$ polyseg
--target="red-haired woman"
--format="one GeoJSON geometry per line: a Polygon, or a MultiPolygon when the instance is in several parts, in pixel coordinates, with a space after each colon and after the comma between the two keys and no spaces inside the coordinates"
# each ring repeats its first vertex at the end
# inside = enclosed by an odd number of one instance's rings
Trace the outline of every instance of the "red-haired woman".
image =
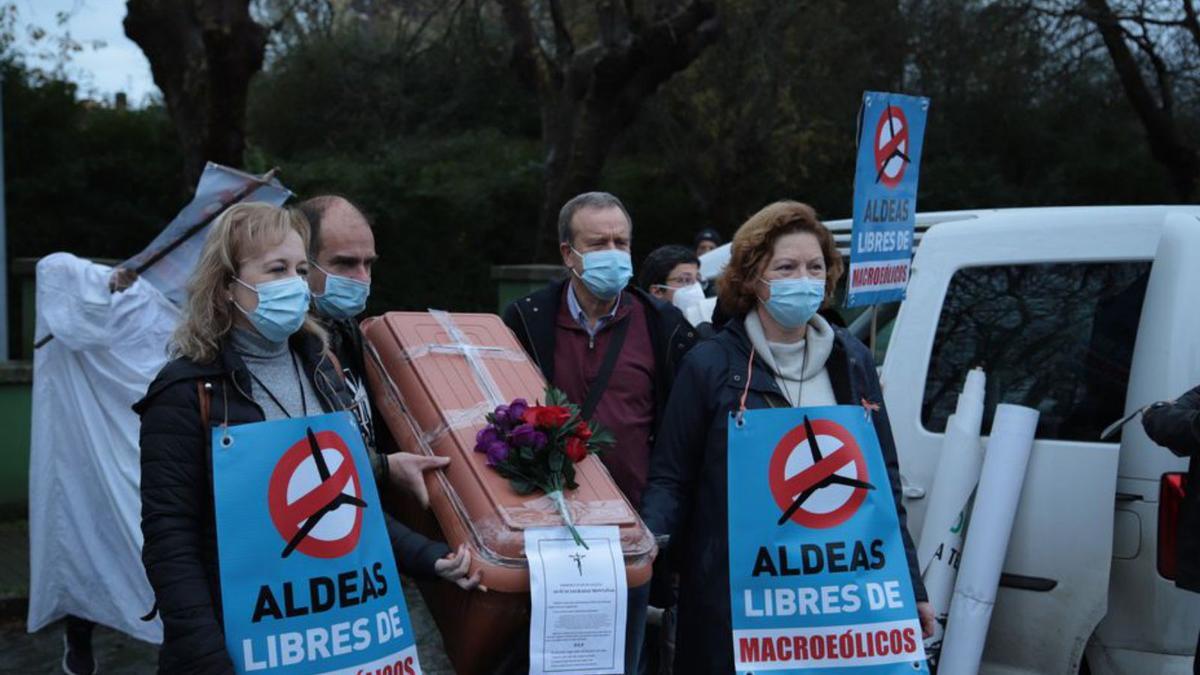
{"type": "Polygon", "coordinates": [[[816,312],[831,301],[844,267],[833,237],[809,205],[796,202],[776,202],[761,210],[740,227],[733,240],[731,260],[719,282],[720,307],[733,318],[718,335],[694,347],[681,364],[652,456],[648,487],[643,497],[642,512],[647,526],[658,535],[670,535],[682,567],[674,668],[679,673],[734,672],[730,600],[727,513],[727,426],[731,413],[740,409],[744,398],[745,409],[826,406],[872,401],[880,406],[872,415],[896,506],[922,626],[927,635],[932,632],[933,617],[917,567],[915,551],[906,527],[895,446],[870,350],[843,329],[832,326],[816,312]]]}

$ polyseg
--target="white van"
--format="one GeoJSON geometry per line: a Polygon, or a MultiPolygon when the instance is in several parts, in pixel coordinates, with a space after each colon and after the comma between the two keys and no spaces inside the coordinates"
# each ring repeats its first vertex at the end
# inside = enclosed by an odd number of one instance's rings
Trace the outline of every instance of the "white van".
{"type": "MultiPolygon", "coordinates": [[[[988,637],[982,673],[1190,674],[1200,620],[1200,597],[1172,585],[1175,523],[1168,518],[1186,462],[1150,441],[1136,420],[1108,443],[1098,439],[1105,426],[1145,404],[1174,397],[1200,383],[1200,206],[1007,209],[918,215],[918,243],[906,299],[893,323],[881,322],[879,335],[890,338],[881,374],[900,459],[910,530],[919,533],[949,414],[969,368],[984,366],[988,379],[984,435],[997,403],[1012,402],[1039,408],[1041,416],[988,637]]],[[[851,225],[848,220],[827,223],[845,242],[851,225]]]]}

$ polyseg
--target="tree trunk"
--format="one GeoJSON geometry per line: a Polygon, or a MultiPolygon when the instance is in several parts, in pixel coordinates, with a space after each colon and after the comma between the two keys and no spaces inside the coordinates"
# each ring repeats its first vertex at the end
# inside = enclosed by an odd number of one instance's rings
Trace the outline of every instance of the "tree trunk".
{"type": "MultiPolygon", "coordinates": [[[[1096,26],[1113,63],[1127,98],[1141,121],[1146,132],[1152,156],[1170,172],[1174,189],[1180,201],[1189,202],[1194,198],[1200,176],[1200,152],[1185,141],[1170,105],[1171,91],[1160,92],[1163,105],[1156,101],[1134,55],[1125,40],[1125,34],[1106,0],[1083,0],[1085,17],[1096,26]]],[[[1168,88],[1171,83],[1161,83],[1168,88]]]]}
{"type": "Polygon", "coordinates": [[[126,35],[140,47],[150,62],[154,81],[163,93],[168,112],[179,136],[184,156],[183,177],[189,189],[195,185],[207,160],[238,168],[242,166],[245,143],[245,113],[250,80],[262,67],[268,30],[252,20],[249,11],[250,0],[128,0],[124,27],[126,35]]]}
{"type": "Polygon", "coordinates": [[[544,159],[543,202],[535,239],[534,257],[549,255],[557,249],[557,216],[563,203],[580,192],[597,189],[606,158],[616,138],[632,124],[640,107],[673,74],[687,67],[717,36],[720,27],[713,1],[694,0],[668,17],[646,22],[630,16],[627,1],[597,0],[595,4],[600,34],[598,41],[576,51],[559,2],[551,0],[545,5],[554,34],[540,37],[535,26],[547,23],[531,16],[530,3],[525,0],[498,0],[509,32],[514,41],[512,59],[518,74],[537,92],[541,110],[544,159]]]}

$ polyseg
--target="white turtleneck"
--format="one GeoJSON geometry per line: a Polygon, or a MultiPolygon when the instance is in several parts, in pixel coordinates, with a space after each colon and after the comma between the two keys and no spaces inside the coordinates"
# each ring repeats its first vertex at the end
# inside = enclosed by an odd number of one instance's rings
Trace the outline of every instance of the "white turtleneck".
{"type": "Polygon", "coordinates": [[[789,402],[795,407],[832,406],[837,404],[836,399],[826,367],[834,343],[834,331],[828,322],[819,315],[814,315],[808,324],[804,339],[794,343],[780,343],[767,341],[760,318],[755,310],[746,315],[745,324],[747,332],[756,352],[768,366],[789,402]]]}

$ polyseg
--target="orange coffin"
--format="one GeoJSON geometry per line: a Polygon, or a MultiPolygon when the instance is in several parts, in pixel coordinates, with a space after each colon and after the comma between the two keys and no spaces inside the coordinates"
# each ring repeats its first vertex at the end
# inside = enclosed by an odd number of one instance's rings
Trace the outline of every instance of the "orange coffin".
{"type": "MultiPolygon", "coordinates": [[[[430,511],[403,500],[398,514],[406,524],[430,536],[441,536],[454,548],[465,542],[473,553],[472,572],[480,568],[488,593],[466,593],[446,582],[421,584],[440,631],[457,673],[488,673],[510,652],[529,620],[529,574],[524,552],[523,529],[564,524],[548,498],[541,494],[519,496],[474,448],[476,432],[486,424],[485,414],[501,403],[523,397],[532,403],[544,397],[545,380],[499,317],[485,314],[450,314],[439,312],[393,312],[363,322],[367,343],[368,382],[382,421],[404,451],[443,456],[453,460],[446,471],[429,474],[430,511]]],[[[654,539],[596,456],[590,456],[577,466],[578,489],[567,493],[568,506],[577,525],[612,525],[619,526],[630,588],[649,583],[655,551],[654,539]]]]}

